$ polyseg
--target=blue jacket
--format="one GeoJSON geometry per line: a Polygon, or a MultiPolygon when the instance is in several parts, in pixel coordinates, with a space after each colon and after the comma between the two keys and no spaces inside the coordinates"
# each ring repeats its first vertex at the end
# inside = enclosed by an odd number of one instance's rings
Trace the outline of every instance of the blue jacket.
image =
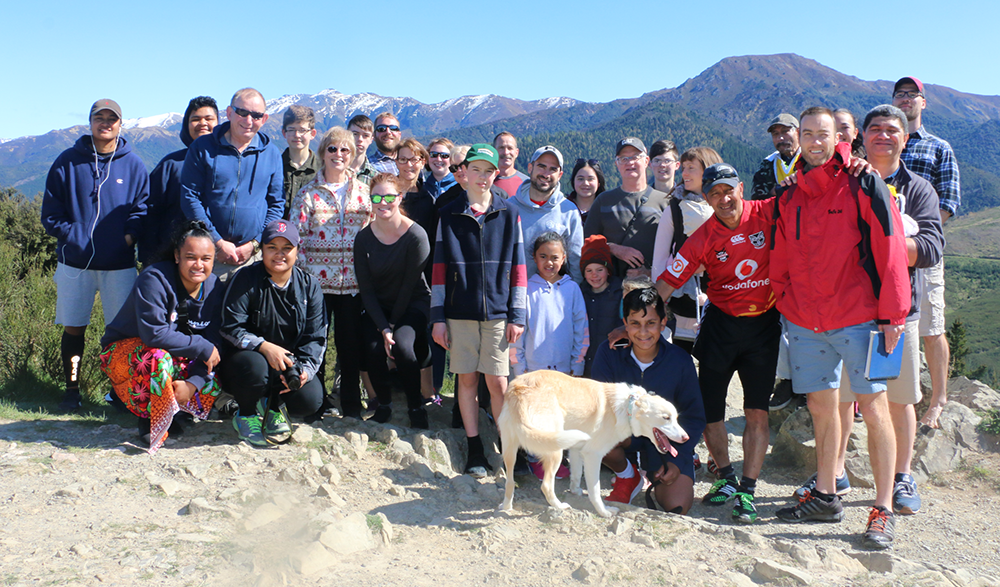
{"type": "Polygon", "coordinates": [[[128,233],[134,242],[139,240],[149,192],[149,177],[143,162],[125,138],[120,138],[114,155],[100,157],[94,152],[91,135],[84,135],[77,140],[73,147],[62,152],[49,170],[41,210],[41,222],[47,233],[57,239],[57,258],[59,262],[78,269],[106,270],[121,270],[135,267],[135,250],[124,239],[128,233]]]}
{"type": "Polygon", "coordinates": [[[523,181],[515,194],[507,200],[507,204],[515,208],[520,216],[527,259],[527,272],[529,277],[537,273],[537,267],[531,259],[534,253],[533,249],[535,239],[544,232],[552,231],[562,235],[566,242],[566,259],[568,274],[578,285],[584,281],[580,264],[580,258],[584,237],[583,222],[578,208],[564,196],[558,188],[541,207],[530,200],[530,181],[523,181]]]}
{"type": "Polygon", "coordinates": [[[281,218],[284,210],[283,185],[283,171],[280,152],[265,133],[258,132],[247,148],[241,153],[223,138],[230,128],[230,122],[215,126],[212,134],[200,137],[192,143],[186,155],[182,172],[182,192],[181,207],[186,218],[205,221],[215,241],[223,239],[238,245],[254,240],[259,240],[264,227],[270,222],[281,218]]]}
{"type": "Polygon", "coordinates": [[[678,466],[681,473],[694,478],[693,454],[706,425],[706,418],[697,374],[691,356],[678,347],[661,339],[657,356],[650,367],[642,372],[632,355],[631,348],[611,349],[606,342],[599,346],[592,368],[592,378],[597,381],[639,385],[671,402],[679,413],[678,422],[690,437],[684,444],[673,443],[678,453],[677,457],[660,453],[646,437],[633,440],[632,447],[642,452],[643,469],[655,474],[661,465],[671,462],[678,466]]]}
{"type": "Polygon", "coordinates": [[[203,285],[199,299],[190,298],[177,273],[176,265],[171,261],[162,261],[149,266],[139,274],[128,297],[114,320],[107,325],[101,341],[102,348],[127,338],[140,338],[145,346],[165,350],[173,356],[191,360],[187,380],[200,390],[209,378],[206,362],[220,345],[219,331],[221,315],[221,303],[225,288],[219,286],[216,275],[210,275],[203,285]],[[183,301],[185,308],[178,308],[183,301]]]}
{"type": "Polygon", "coordinates": [[[454,185],[458,185],[457,181],[452,173],[448,173],[439,181],[435,178],[433,174],[429,173],[423,183],[425,189],[435,200],[454,185]]]}
{"type": "Polygon", "coordinates": [[[527,316],[524,332],[514,345],[516,359],[511,366],[513,375],[517,376],[526,372],[543,369],[553,370],[580,377],[584,372],[584,360],[589,344],[587,315],[584,300],[579,287],[568,275],[564,275],[555,283],[549,283],[536,273],[528,279],[527,316]]]}
{"type": "Polygon", "coordinates": [[[441,209],[433,255],[431,315],[431,322],[444,322],[446,318],[462,320],[485,321],[504,319],[511,324],[524,325],[526,316],[526,291],[527,281],[520,222],[516,210],[494,195],[485,214],[478,218],[469,211],[467,193],[463,194],[441,209]]]}

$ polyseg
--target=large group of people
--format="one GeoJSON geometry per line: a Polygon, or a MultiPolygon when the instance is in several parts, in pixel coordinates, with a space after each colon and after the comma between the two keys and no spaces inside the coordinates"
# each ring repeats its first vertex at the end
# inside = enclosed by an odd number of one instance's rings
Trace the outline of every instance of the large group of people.
{"type": "MultiPolygon", "coordinates": [[[[890,102],[867,111],[859,128],[851,112],[810,106],[798,116],[782,112],[767,124],[776,151],[763,160],[747,193],[737,171],[713,148],[695,145],[681,152],[672,141],[624,137],[612,147],[621,184],[611,188],[595,159],[576,158],[563,194],[564,155],[552,144],[534,150],[524,173],[517,170],[518,138],[505,130],[490,144],[457,145],[441,137],[425,145],[404,133],[396,114],[357,115],[318,138],[314,111],[296,104],[283,113],[284,152],[260,129],[268,119],[265,98],[252,87],[235,92],[220,123],[217,102],[203,95],[190,101],[179,133],[186,148],[166,156],[149,175],[122,132],[122,110],[113,100],[98,100],[90,110],[90,131],[54,161],[47,180],[42,210],[43,225],[58,241],[56,322],[64,327],[65,411],[79,408],[84,335],[97,291],[106,315],[100,366],[112,382],[111,401],[138,417],[139,431],[153,453],[181,429],[180,412],[202,419],[230,396],[238,439],[262,447],[291,431],[291,418],[320,419],[331,411],[335,387],[342,417],[392,419],[394,388],[403,391],[410,427],[427,429],[429,407],[439,403],[447,364],[455,378],[456,418],[468,441],[467,474],[483,478],[491,469],[480,433],[480,401],[495,419],[502,409],[509,376],[540,369],[639,385],[672,401],[691,440],[662,455],[637,439],[623,442],[603,459],[615,475],[610,501],[629,502],[650,482],[652,499],[666,511],[686,513],[694,501],[695,447],[703,436],[715,482],[701,501],[710,507],[732,503],[735,522],[756,522],[755,492],[768,449],[768,412],[804,396],[816,434],[817,470],[776,515],[781,521],[841,521],[845,455],[855,404],[866,425],[877,495],[861,542],[882,549],[894,540],[894,515],[920,511],[920,498],[910,470],[917,421],[919,340],[925,343],[933,384],[932,405],[921,421],[934,427],[946,400],[947,344],[943,336],[943,224],[959,205],[958,172],[950,146],[921,127],[925,86],[914,77],[897,81],[890,102]],[[887,383],[863,375],[871,332],[884,332],[886,349],[903,346],[903,373],[887,383]],[[725,419],[729,384],[737,372],[742,382],[745,425],[740,475],[730,458],[725,419]],[[328,342],[336,352],[337,381],[326,381],[328,342]]],[[[524,453],[513,474],[544,473],[541,463],[524,453]]]]}

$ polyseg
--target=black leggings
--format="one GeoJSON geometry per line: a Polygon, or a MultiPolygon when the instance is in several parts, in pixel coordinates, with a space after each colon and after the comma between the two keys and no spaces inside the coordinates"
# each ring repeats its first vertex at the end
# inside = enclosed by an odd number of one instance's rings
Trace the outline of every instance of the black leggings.
{"type": "Polygon", "coordinates": [[[320,407],[323,396],[323,387],[315,376],[298,390],[278,395],[277,391],[283,388],[278,372],[270,368],[265,357],[256,351],[238,350],[221,363],[221,376],[226,390],[234,396],[239,405],[239,414],[244,415],[256,413],[256,403],[263,397],[272,392],[278,396],[278,401],[285,404],[290,414],[297,417],[304,417],[315,413],[320,407]]]}
{"type": "MultiPolygon", "coordinates": [[[[324,294],[324,302],[328,317],[333,316],[334,341],[341,372],[340,392],[342,414],[350,416],[359,416],[362,410],[360,383],[360,373],[362,369],[363,356],[361,331],[362,303],[360,295],[324,294]]],[[[326,353],[320,372],[324,372],[326,353]]]]}
{"type": "MultiPolygon", "coordinates": [[[[423,313],[411,306],[394,326],[392,356],[406,395],[408,408],[412,410],[422,406],[420,370],[428,365],[430,353],[427,334],[427,319],[423,313]]],[[[391,388],[383,337],[374,322],[368,314],[363,314],[363,335],[367,359],[368,373],[381,405],[391,402],[391,388]]]]}

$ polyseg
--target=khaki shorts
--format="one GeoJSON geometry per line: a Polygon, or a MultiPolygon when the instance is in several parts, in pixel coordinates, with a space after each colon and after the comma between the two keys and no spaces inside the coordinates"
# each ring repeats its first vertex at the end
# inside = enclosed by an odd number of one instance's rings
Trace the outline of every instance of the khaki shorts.
{"type": "Polygon", "coordinates": [[[944,296],[945,286],[943,258],[936,265],[919,270],[919,277],[923,284],[920,307],[919,333],[921,337],[942,335],[945,331],[945,301],[944,296]]]}
{"type": "Polygon", "coordinates": [[[457,320],[447,319],[450,339],[450,371],[455,374],[467,374],[477,372],[489,375],[509,376],[508,343],[506,337],[506,319],[487,321],[457,320]]]}
{"type": "MultiPolygon", "coordinates": [[[[918,321],[907,321],[905,327],[904,350],[899,378],[887,381],[887,399],[891,402],[905,405],[919,403],[922,397],[919,384],[919,374],[920,358],[919,345],[920,341],[918,321]]],[[[840,402],[854,402],[856,398],[849,385],[844,383],[847,379],[847,374],[845,370],[840,391],[840,402]]]]}

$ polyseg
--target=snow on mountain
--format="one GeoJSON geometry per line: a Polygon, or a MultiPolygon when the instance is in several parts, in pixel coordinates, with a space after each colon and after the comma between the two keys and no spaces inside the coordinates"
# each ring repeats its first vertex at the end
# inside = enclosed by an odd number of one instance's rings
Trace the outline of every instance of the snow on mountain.
{"type": "Polygon", "coordinates": [[[123,129],[129,129],[155,127],[161,127],[166,128],[181,122],[183,118],[182,113],[171,112],[142,118],[126,119],[123,122],[123,129]]]}

